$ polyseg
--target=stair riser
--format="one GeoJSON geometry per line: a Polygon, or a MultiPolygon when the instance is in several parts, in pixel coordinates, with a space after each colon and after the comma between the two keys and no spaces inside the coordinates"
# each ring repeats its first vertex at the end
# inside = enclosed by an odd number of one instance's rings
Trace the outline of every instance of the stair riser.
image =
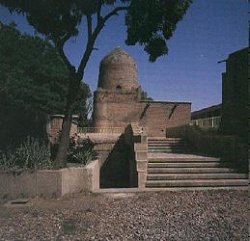
{"type": "Polygon", "coordinates": [[[164,152],[179,151],[185,151],[183,149],[179,148],[149,148],[148,151],[151,152],[164,152]]]}
{"type": "Polygon", "coordinates": [[[148,144],[154,144],[158,145],[165,144],[182,144],[187,142],[181,141],[148,141],[148,144]]]}
{"type": "Polygon", "coordinates": [[[221,165],[222,163],[219,158],[201,157],[203,156],[184,154],[187,150],[187,145],[181,138],[163,139],[148,139],[148,151],[149,155],[148,166],[148,174],[146,183],[146,187],[159,189],[164,188],[205,188],[227,188],[248,187],[248,182],[247,175],[245,174],[234,173],[232,169],[223,167],[221,165]],[[174,154],[176,153],[180,153],[182,155],[174,154]]]}
{"type": "Polygon", "coordinates": [[[148,168],[148,174],[154,174],[169,173],[176,173],[174,174],[184,173],[188,174],[189,173],[198,173],[196,174],[205,173],[231,173],[233,172],[229,169],[225,168],[192,168],[194,169],[188,168],[172,168],[174,169],[166,168],[167,169],[161,168],[148,168]]]}
{"type": "Polygon", "coordinates": [[[148,145],[151,146],[161,146],[176,145],[185,145],[185,143],[183,142],[168,142],[158,143],[148,142],[148,145]]]}
{"type": "Polygon", "coordinates": [[[202,163],[216,162],[220,163],[220,160],[218,159],[192,159],[186,158],[188,159],[182,158],[161,158],[163,159],[159,158],[155,159],[156,158],[152,159],[150,158],[148,161],[148,163],[172,163],[185,162],[189,163],[190,162],[204,162],[202,163]]]}
{"type": "Polygon", "coordinates": [[[248,175],[240,174],[229,173],[229,174],[190,174],[181,174],[167,175],[167,174],[163,176],[156,175],[147,177],[147,180],[169,180],[185,180],[204,179],[214,179],[212,180],[219,179],[246,179],[248,175]]]}
{"type": "Polygon", "coordinates": [[[184,145],[148,145],[149,148],[163,148],[178,147],[184,147],[184,145]]]}
{"type": "Polygon", "coordinates": [[[186,152],[183,150],[148,150],[149,153],[178,153],[183,154],[186,152]]]}
{"type": "Polygon", "coordinates": [[[149,137],[148,140],[149,141],[157,141],[155,142],[159,141],[157,142],[171,141],[184,141],[184,139],[182,138],[163,138],[157,139],[159,138],[153,138],[149,137]]]}
{"type": "Polygon", "coordinates": [[[243,186],[247,186],[249,185],[245,182],[239,183],[235,182],[221,183],[220,182],[216,183],[205,183],[199,182],[201,183],[181,183],[177,184],[177,183],[170,184],[164,183],[154,184],[150,184],[146,183],[146,187],[155,187],[159,188],[166,187],[219,187],[236,186],[238,187],[243,186]]]}
{"type": "Polygon", "coordinates": [[[177,145],[166,145],[162,146],[164,145],[150,146],[149,144],[148,148],[151,149],[157,148],[161,149],[168,148],[181,148],[185,146],[177,145]]]}
{"type": "Polygon", "coordinates": [[[171,146],[167,147],[148,147],[148,150],[166,150],[166,149],[170,150],[174,149],[173,150],[177,149],[181,150],[185,148],[183,147],[178,147],[180,146],[172,147],[174,146],[170,147],[171,146]]]}
{"type": "Polygon", "coordinates": [[[243,186],[248,185],[248,180],[246,179],[240,179],[232,180],[232,179],[208,180],[195,179],[193,180],[179,180],[159,181],[147,181],[146,184],[147,186],[156,187],[173,187],[171,186],[178,187],[191,187],[200,186],[198,187],[207,186],[243,186]]]}
{"type": "Polygon", "coordinates": [[[219,163],[215,162],[216,163],[210,162],[212,163],[148,163],[148,168],[209,168],[218,167],[219,163]]]}
{"type": "Polygon", "coordinates": [[[185,141],[183,140],[168,140],[156,141],[148,140],[148,143],[151,143],[149,144],[154,143],[158,144],[167,143],[185,143],[185,141]]]}

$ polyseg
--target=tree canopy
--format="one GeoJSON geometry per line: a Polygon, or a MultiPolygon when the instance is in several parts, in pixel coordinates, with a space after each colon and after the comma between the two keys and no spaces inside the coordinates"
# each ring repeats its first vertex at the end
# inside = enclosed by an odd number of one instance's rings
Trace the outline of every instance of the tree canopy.
{"type": "MultiPolygon", "coordinates": [[[[5,104],[8,102],[20,106],[49,114],[59,113],[63,113],[66,105],[67,83],[66,81],[69,75],[68,70],[53,46],[48,42],[36,36],[35,37],[22,34],[16,29],[14,24],[6,25],[0,22],[0,85],[1,103],[5,97],[5,104]]],[[[85,105],[86,100],[90,94],[89,87],[82,82],[79,101],[75,105],[75,112],[77,113],[81,112],[85,105]]]]}
{"type": "MultiPolygon", "coordinates": [[[[38,37],[34,37],[22,34],[15,28],[15,24],[6,25],[0,22],[0,117],[0,149],[5,149],[11,146],[12,148],[21,143],[28,136],[39,138],[47,137],[45,128],[47,119],[46,114],[55,114],[64,112],[66,107],[67,79],[69,75],[67,68],[53,46],[48,42],[38,37]]],[[[81,83],[78,97],[74,105],[74,113],[80,115],[80,123],[83,125],[87,123],[88,105],[87,97],[90,97],[90,91],[88,87],[85,83],[81,83]]]]}
{"type": "Polygon", "coordinates": [[[94,40],[109,18],[117,14],[121,11],[126,11],[127,38],[126,43],[133,46],[137,43],[144,46],[144,50],[149,54],[150,61],[154,61],[160,56],[168,52],[166,41],[172,36],[177,24],[182,18],[192,1],[190,0],[65,0],[61,1],[51,0],[31,0],[0,0],[0,3],[7,7],[12,11],[16,11],[25,15],[29,23],[39,32],[45,35],[60,49],[69,38],[78,35],[80,28],[80,24],[82,20],[86,22],[86,29],[91,39],[94,40]],[[105,6],[113,6],[109,13],[102,15],[102,11],[105,6]],[[96,20],[94,21],[94,15],[96,15],[96,20]],[[95,21],[96,26],[93,25],[95,21]]]}
{"type": "Polygon", "coordinates": [[[153,98],[147,95],[149,94],[145,91],[142,91],[141,96],[141,100],[150,101],[154,100],[153,99],[153,98]]]}
{"type": "Polygon", "coordinates": [[[7,7],[11,12],[15,11],[26,16],[28,21],[37,31],[45,36],[53,44],[68,70],[69,76],[67,83],[67,97],[65,114],[59,147],[56,159],[58,166],[65,166],[66,155],[69,144],[69,136],[75,102],[79,95],[80,85],[83,78],[85,69],[92,52],[95,47],[96,40],[102,30],[111,18],[117,15],[122,11],[125,12],[127,31],[127,36],[126,43],[130,45],[140,44],[149,55],[149,60],[154,61],[161,56],[168,53],[167,41],[172,35],[176,27],[176,25],[182,18],[192,1],[193,0],[59,0],[0,0],[0,4],[7,7]],[[71,38],[78,35],[81,30],[85,30],[87,34],[87,38],[80,62],[77,68],[73,65],[64,52],[64,44],[71,38]]]}

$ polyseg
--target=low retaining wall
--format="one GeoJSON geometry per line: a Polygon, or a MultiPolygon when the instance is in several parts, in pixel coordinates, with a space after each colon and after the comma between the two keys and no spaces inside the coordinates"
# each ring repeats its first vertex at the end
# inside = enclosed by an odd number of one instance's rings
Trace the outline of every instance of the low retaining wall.
{"type": "Polygon", "coordinates": [[[0,198],[5,199],[30,197],[41,196],[39,197],[55,198],[60,197],[66,194],[74,193],[78,193],[84,191],[94,191],[99,189],[99,173],[100,167],[99,160],[96,160],[84,167],[70,167],[58,170],[40,170],[32,172],[28,171],[16,172],[0,172],[0,198]]]}

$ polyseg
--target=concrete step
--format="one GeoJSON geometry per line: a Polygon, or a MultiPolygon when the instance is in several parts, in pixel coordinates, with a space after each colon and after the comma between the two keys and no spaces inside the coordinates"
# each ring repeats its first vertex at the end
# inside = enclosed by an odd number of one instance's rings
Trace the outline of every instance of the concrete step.
{"type": "Polygon", "coordinates": [[[172,146],[182,146],[185,144],[183,143],[154,143],[156,144],[152,143],[148,143],[148,146],[151,147],[163,147],[167,146],[165,147],[172,146]]]}
{"type": "Polygon", "coordinates": [[[162,146],[164,145],[161,145],[157,146],[148,146],[148,149],[161,149],[159,150],[166,149],[175,149],[178,148],[176,149],[181,148],[185,148],[185,146],[183,145],[166,145],[162,146]]]}
{"type": "Polygon", "coordinates": [[[157,143],[155,144],[160,143],[177,143],[184,142],[184,140],[182,139],[170,139],[158,140],[154,140],[148,139],[148,143],[157,143]]]}
{"type": "Polygon", "coordinates": [[[172,191],[179,192],[183,192],[183,191],[187,192],[192,191],[190,192],[197,191],[205,191],[212,190],[216,191],[221,190],[235,190],[240,191],[238,190],[247,191],[248,189],[248,185],[246,186],[231,186],[211,187],[158,187],[132,188],[111,188],[99,189],[93,190],[93,193],[106,194],[104,195],[117,194],[119,198],[120,197],[122,196],[126,196],[126,194],[131,195],[131,194],[143,192],[143,193],[150,192],[165,192],[169,191],[174,192],[172,191]]]}
{"type": "Polygon", "coordinates": [[[181,141],[184,139],[180,138],[171,138],[157,137],[149,137],[148,140],[148,142],[152,142],[153,141],[157,142],[172,141],[181,141]]]}
{"type": "Polygon", "coordinates": [[[148,161],[151,162],[190,162],[197,162],[195,161],[202,162],[209,162],[220,161],[220,158],[210,157],[197,155],[189,154],[168,153],[148,153],[148,161]]]}
{"type": "Polygon", "coordinates": [[[218,167],[220,163],[218,162],[184,162],[166,163],[158,162],[160,163],[155,162],[153,163],[148,163],[148,168],[207,168],[218,167]]]}
{"type": "Polygon", "coordinates": [[[183,144],[186,142],[182,141],[168,141],[154,142],[156,141],[152,142],[148,141],[148,145],[174,145],[183,144]]]}
{"type": "Polygon", "coordinates": [[[160,142],[162,143],[148,143],[148,146],[151,147],[156,147],[160,146],[158,147],[163,146],[177,146],[179,145],[182,146],[186,144],[183,142],[176,142],[172,143],[166,142],[168,143],[164,143],[160,142]]]}
{"type": "Polygon", "coordinates": [[[212,168],[148,168],[148,174],[155,174],[172,173],[178,174],[181,173],[198,173],[196,174],[203,173],[230,173],[234,172],[234,170],[229,168],[219,168],[214,167],[212,168]]]}
{"type": "Polygon", "coordinates": [[[163,149],[165,150],[151,149],[153,150],[148,150],[148,153],[185,153],[186,151],[182,149],[163,149]]]}
{"type": "Polygon", "coordinates": [[[214,162],[221,163],[220,159],[218,158],[211,159],[207,158],[208,159],[202,158],[198,159],[197,157],[197,159],[185,158],[149,158],[148,161],[148,163],[176,163],[183,162],[187,163],[200,162],[205,163],[214,162]]]}
{"type": "Polygon", "coordinates": [[[165,181],[161,180],[150,180],[146,182],[146,187],[160,187],[158,188],[167,187],[218,187],[237,186],[248,186],[248,179],[218,179],[214,180],[208,179],[209,180],[203,179],[195,179],[193,180],[169,180],[165,181]]]}
{"type": "Polygon", "coordinates": [[[198,173],[192,174],[178,174],[172,173],[174,174],[148,174],[147,176],[147,180],[180,180],[187,179],[185,180],[196,179],[247,179],[248,177],[248,175],[247,174],[235,173],[208,173],[196,174],[198,173]]]}
{"type": "Polygon", "coordinates": [[[151,153],[185,153],[186,151],[186,146],[183,140],[179,138],[171,138],[162,140],[153,139],[149,139],[148,142],[148,152],[151,153]]]}

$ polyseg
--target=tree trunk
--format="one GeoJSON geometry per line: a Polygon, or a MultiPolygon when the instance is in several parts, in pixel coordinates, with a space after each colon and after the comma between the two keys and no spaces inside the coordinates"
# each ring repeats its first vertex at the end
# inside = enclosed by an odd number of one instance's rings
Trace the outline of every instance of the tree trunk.
{"type": "Polygon", "coordinates": [[[59,140],[59,144],[58,149],[56,154],[55,163],[54,163],[56,168],[61,168],[66,166],[67,162],[67,157],[70,141],[70,131],[72,123],[72,111],[73,113],[72,107],[75,101],[79,91],[80,81],[77,76],[77,75],[73,73],[70,77],[69,82],[67,99],[67,103],[66,107],[65,114],[63,121],[60,139],[59,140]]]}
{"type": "Polygon", "coordinates": [[[72,122],[72,115],[69,111],[68,113],[66,113],[64,118],[63,121],[61,135],[60,137],[58,150],[56,156],[55,163],[55,167],[57,168],[61,168],[66,166],[67,153],[68,151],[70,139],[70,130],[72,122]]]}

